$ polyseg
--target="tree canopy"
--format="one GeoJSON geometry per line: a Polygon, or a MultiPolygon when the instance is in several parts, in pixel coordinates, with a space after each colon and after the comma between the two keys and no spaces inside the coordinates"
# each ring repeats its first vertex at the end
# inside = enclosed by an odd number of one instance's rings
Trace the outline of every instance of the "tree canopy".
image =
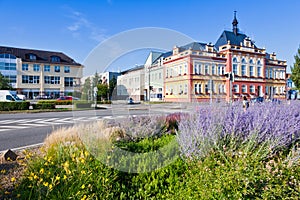
{"type": "Polygon", "coordinates": [[[300,48],[298,48],[298,52],[297,53],[294,57],[295,61],[293,65],[293,67],[291,67],[292,75],[291,74],[291,79],[294,83],[297,89],[300,89],[300,48]]]}
{"type": "Polygon", "coordinates": [[[9,80],[2,75],[0,71],[0,90],[11,90],[12,88],[12,87],[9,82],[9,80]]]}

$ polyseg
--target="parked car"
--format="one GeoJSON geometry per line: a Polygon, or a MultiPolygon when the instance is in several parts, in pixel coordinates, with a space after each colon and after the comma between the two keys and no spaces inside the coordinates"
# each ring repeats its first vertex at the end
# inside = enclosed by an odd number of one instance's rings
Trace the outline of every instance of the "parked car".
{"type": "Polygon", "coordinates": [[[134,104],[134,102],[132,98],[130,97],[131,98],[127,98],[127,103],[130,104],[134,104]]]}
{"type": "Polygon", "coordinates": [[[264,99],[263,97],[255,97],[257,98],[252,98],[251,101],[253,103],[261,103],[265,100],[264,99]]]}
{"type": "Polygon", "coordinates": [[[52,99],[52,97],[51,96],[43,95],[39,95],[35,97],[34,98],[34,99],[39,100],[45,100],[52,99]]]}
{"type": "Polygon", "coordinates": [[[62,96],[58,98],[57,101],[61,101],[70,100],[68,101],[72,100],[70,101],[75,100],[79,100],[79,98],[70,96],[62,96]]]}

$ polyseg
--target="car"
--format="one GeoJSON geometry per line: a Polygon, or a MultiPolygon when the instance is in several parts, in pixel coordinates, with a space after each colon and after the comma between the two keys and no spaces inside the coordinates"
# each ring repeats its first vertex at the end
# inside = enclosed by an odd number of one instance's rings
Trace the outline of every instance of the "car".
{"type": "Polygon", "coordinates": [[[253,103],[261,103],[265,100],[264,99],[263,97],[255,97],[257,98],[252,98],[251,101],[253,103]]]}
{"type": "Polygon", "coordinates": [[[134,102],[132,98],[130,97],[131,98],[127,98],[127,103],[130,104],[134,104],[134,102]]]}
{"type": "Polygon", "coordinates": [[[79,100],[79,98],[70,96],[62,96],[57,99],[55,100],[60,101],[66,101],[79,100]]]}

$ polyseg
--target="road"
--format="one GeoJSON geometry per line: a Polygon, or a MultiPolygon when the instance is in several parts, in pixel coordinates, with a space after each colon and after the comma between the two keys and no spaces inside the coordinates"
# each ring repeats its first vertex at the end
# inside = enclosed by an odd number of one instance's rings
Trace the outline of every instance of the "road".
{"type": "Polygon", "coordinates": [[[131,115],[140,115],[163,114],[175,112],[179,112],[186,110],[186,106],[178,104],[167,104],[147,105],[137,104],[133,105],[117,104],[115,105],[111,105],[103,109],[79,111],[57,112],[31,113],[5,114],[0,114],[0,151],[11,149],[42,143],[47,136],[54,130],[64,127],[73,126],[74,124],[90,122],[104,118],[107,119],[112,119],[124,117],[131,115]]]}

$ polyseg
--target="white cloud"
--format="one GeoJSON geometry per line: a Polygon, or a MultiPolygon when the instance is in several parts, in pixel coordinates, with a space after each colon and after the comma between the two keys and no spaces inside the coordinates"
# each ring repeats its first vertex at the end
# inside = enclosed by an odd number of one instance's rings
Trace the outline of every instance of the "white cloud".
{"type": "Polygon", "coordinates": [[[80,36],[84,37],[88,37],[90,39],[100,42],[107,38],[107,37],[105,34],[105,30],[103,29],[98,28],[97,26],[86,18],[83,13],[77,11],[71,10],[71,15],[68,17],[70,18],[74,20],[74,21],[71,25],[67,26],[67,29],[71,32],[73,36],[76,35],[75,39],[76,38],[80,38],[80,36]]]}

